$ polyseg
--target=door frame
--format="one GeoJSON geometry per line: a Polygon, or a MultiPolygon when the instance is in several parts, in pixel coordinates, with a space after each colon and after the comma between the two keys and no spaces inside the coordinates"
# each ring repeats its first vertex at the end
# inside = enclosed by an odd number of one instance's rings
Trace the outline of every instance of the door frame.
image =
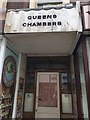
{"type": "Polygon", "coordinates": [[[58,107],[57,105],[58,110],[58,114],[59,118],[61,118],[60,115],[60,83],[59,85],[60,81],[60,71],[37,71],[36,74],[36,90],[35,94],[36,92],[35,97],[35,119],[36,117],[36,112],[38,111],[36,111],[38,107],[38,100],[37,102],[38,98],[38,94],[39,86],[38,82],[39,84],[38,79],[38,74],[40,74],[47,73],[45,74],[50,73],[57,73],[58,75],[57,88],[58,86],[57,94],[58,92],[57,97],[57,103],[58,107]]]}

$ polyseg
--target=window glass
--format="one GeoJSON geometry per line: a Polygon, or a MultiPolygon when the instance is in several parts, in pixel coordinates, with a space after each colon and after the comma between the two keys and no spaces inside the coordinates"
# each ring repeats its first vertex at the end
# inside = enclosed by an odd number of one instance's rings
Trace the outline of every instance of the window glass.
{"type": "Polygon", "coordinates": [[[89,74],[90,72],[90,37],[88,37],[87,39],[88,43],[87,41],[88,50],[87,48],[88,55],[88,59],[89,63],[88,62],[89,66],[89,74]]]}
{"type": "Polygon", "coordinates": [[[82,47],[81,44],[77,52],[79,61],[79,65],[80,77],[81,86],[82,96],[82,104],[84,117],[85,119],[88,118],[88,110],[87,101],[86,88],[85,77],[84,70],[84,66],[82,52],[82,47]]]}

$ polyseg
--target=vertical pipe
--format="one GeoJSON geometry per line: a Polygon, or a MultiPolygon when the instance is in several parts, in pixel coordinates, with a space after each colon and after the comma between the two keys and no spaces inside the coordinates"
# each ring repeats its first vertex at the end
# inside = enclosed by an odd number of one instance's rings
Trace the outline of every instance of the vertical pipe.
{"type": "Polygon", "coordinates": [[[13,108],[12,119],[15,118],[16,118],[16,114],[17,106],[17,100],[18,92],[19,84],[20,72],[21,60],[21,52],[19,55],[18,65],[16,79],[16,86],[15,90],[14,103],[13,108]]]}

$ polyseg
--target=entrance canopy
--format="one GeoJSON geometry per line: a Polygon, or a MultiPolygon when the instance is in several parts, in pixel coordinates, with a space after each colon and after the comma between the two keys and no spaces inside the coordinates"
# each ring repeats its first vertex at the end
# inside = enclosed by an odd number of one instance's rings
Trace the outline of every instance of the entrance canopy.
{"type": "Polygon", "coordinates": [[[78,40],[79,32],[82,32],[82,27],[80,13],[80,7],[79,9],[80,4],[76,3],[76,7],[71,4],[65,7],[43,9],[23,10],[11,10],[7,12],[5,26],[4,32],[6,37],[13,43],[16,49],[20,52],[27,53],[25,54],[32,55],[66,55],[70,54],[73,50],[78,40]]]}
{"type": "Polygon", "coordinates": [[[7,37],[9,41],[11,41],[16,49],[20,52],[30,55],[56,55],[65,56],[70,54],[71,52],[72,54],[73,49],[74,49],[78,39],[79,35],[76,35],[76,32],[66,32],[58,33],[54,32],[56,33],[39,33],[23,34],[6,34],[6,38],[7,37]]]}

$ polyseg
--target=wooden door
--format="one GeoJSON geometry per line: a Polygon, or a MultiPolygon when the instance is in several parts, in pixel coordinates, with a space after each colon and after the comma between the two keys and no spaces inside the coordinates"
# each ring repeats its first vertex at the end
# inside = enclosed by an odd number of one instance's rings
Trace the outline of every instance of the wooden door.
{"type": "Polygon", "coordinates": [[[38,72],[37,75],[37,81],[36,96],[36,103],[35,118],[60,118],[60,106],[59,102],[60,104],[59,97],[59,73],[57,72],[38,72]]]}

